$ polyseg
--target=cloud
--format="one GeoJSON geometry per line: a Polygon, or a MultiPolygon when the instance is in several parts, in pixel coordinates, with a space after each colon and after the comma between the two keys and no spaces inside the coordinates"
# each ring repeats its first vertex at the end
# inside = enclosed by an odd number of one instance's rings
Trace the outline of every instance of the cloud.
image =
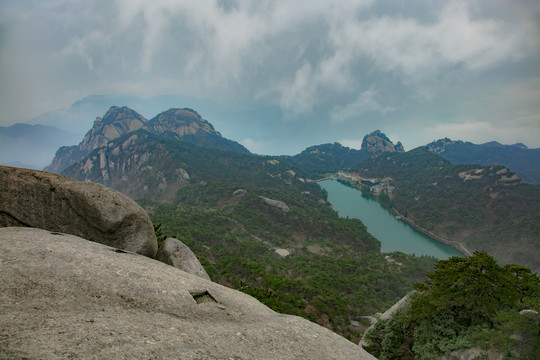
{"type": "Polygon", "coordinates": [[[394,110],[392,107],[383,105],[376,99],[378,94],[374,89],[370,89],[361,93],[355,101],[342,107],[335,107],[333,112],[330,115],[331,120],[335,122],[343,122],[350,119],[357,118],[363,113],[371,111],[377,112],[384,114],[394,110]]]}
{"type": "Polygon", "coordinates": [[[363,139],[348,139],[344,138],[337,141],[339,143],[344,146],[355,149],[360,150],[361,148],[362,143],[363,139]]]}
{"type": "MultiPolygon", "coordinates": [[[[482,80],[483,74],[499,79],[504,86],[512,76],[530,77],[535,69],[515,68],[540,58],[539,11],[537,0],[516,0],[510,3],[505,0],[446,0],[397,2],[390,0],[297,1],[271,0],[252,1],[248,0],[121,0],[21,2],[14,0],[5,0],[0,3],[0,105],[3,111],[1,122],[18,120],[60,107],[91,94],[127,94],[145,97],[166,94],[181,94],[232,106],[255,103],[265,108],[279,107],[282,120],[324,124],[333,130],[353,126],[353,119],[361,117],[368,121],[384,120],[387,129],[401,121],[395,113],[418,108],[441,95],[449,88],[458,89],[482,80]]],[[[490,122],[488,108],[471,115],[457,113],[452,123],[490,122]]],[[[417,111],[422,118],[433,119],[438,115],[423,108],[417,111]]],[[[529,101],[522,109],[528,116],[536,112],[529,101]]],[[[468,100],[455,96],[455,107],[468,100]]],[[[479,84],[478,95],[491,91],[479,84]]],[[[499,107],[511,102],[509,96],[499,107]]],[[[493,96],[492,103],[503,98],[493,96]]]]}

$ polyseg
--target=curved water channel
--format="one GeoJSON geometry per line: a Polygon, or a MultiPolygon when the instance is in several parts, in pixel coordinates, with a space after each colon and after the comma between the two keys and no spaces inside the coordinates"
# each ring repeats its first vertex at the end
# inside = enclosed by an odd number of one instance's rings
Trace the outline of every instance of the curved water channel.
{"type": "Polygon", "coordinates": [[[419,232],[409,225],[397,219],[386,209],[375,200],[364,197],[360,191],[342,184],[335,180],[329,179],[318,182],[320,186],[328,192],[328,200],[341,217],[358,218],[366,225],[368,232],[378,239],[381,243],[382,252],[391,252],[398,251],[409,254],[434,256],[439,259],[446,259],[452,256],[464,256],[459,251],[448,245],[439,242],[419,232]]]}

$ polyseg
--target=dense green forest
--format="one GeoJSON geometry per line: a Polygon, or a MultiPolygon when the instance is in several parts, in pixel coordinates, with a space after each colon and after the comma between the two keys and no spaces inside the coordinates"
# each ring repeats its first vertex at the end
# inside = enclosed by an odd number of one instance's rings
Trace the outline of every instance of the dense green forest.
{"type": "Polygon", "coordinates": [[[432,269],[436,259],[429,257],[416,257],[399,253],[391,254],[395,262],[388,262],[380,251],[380,243],[369,234],[360,220],[340,218],[324,200],[325,194],[315,183],[314,193],[301,193],[294,188],[244,187],[242,196],[233,196],[239,186],[213,181],[206,181],[183,187],[170,204],[162,204],[144,200],[139,201],[148,212],[153,222],[159,225],[162,233],[179,239],[191,248],[204,266],[212,280],[252,295],[276,311],[301,316],[325,326],[354,341],[358,342],[367,324],[351,325],[351,320],[385,310],[413,288],[413,284],[424,279],[426,272],[432,269]],[[286,203],[291,209],[286,213],[265,204],[259,196],[277,199],[286,203]],[[289,256],[280,256],[275,249],[286,249],[289,256]]]}
{"type": "Polygon", "coordinates": [[[416,223],[417,225],[446,239],[461,242],[470,250],[485,250],[503,263],[518,263],[528,267],[535,271],[540,271],[540,186],[513,182],[513,173],[499,165],[486,166],[474,165],[454,165],[438,156],[429,152],[424,146],[405,153],[386,153],[366,160],[350,170],[366,178],[391,178],[391,184],[396,187],[392,192],[382,191],[378,197],[380,202],[416,223]]]}
{"type": "Polygon", "coordinates": [[[453,257],[437,263],[435,270],[428,274],[428,280],[417,285],[411,301],[400,309],[389,319],[380,321],[367,332],[365,339],[369,344],[366,348],[381,360],[390,359],[435,359],[457,350],[475,348],[480,349],[482,354],[477,359],[488,359],[487,352],[497,353],[508,359],[540,359],[540,279],[528,269],[518,265],[499,266],[493,258],[484,252],[477,252],[470,258],[453,257]]]}
{"type": "Polygon", "coordinates": [[[337,142],[332,144],[323,144],[309,147],[297,155],[291,156],[283,156],[277,157],[282,161],[302,170],[315,177],[330,173],[336,172],[357,164],[363,160],[369,158],[372,154],[364,150],[358,150],[343,146],[337,142]]]}

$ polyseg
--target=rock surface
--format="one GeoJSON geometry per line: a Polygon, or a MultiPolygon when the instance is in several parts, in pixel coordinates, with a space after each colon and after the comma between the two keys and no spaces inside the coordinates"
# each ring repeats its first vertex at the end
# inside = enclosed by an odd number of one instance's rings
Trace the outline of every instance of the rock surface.
{"type": "Polygon", "coordinates": [[[283,201],[277,200],[272,199],[261,196],[260,197],[265,204],[271,207],[276,208],[283,212],[283,213],[287,213],[290,209],[288,205],[286,205],[283,201]]]}
{"type": "Polygon", "coordinates": [[[156,256],[156,260],[175,267],[186,272],[200,277],[207,280],[210,280],[209,276],[191,249],[179,240],[172,238],[167,238],[159,248],[156,256]]]}
{"type": "Polygon", "coordinates": [[[377,130],[365,136],[362,142],[361,149],[362,150],[369,153],[374,155],[379,154],[386,152],[404,152],[404,149],[400,141],[394,145],[386,135],[379,130],[377,130]]]}
{"type": "Polygon", "coordinates": [[[100,184],[81,182],[62,176],[45,172],[0,166],[0,226],[26,226],[73,234],[89,240],[152,257],[157,253],[157,241],[151,221],[145,211],[135,202],[119,192],[100,184]]]}
{"type": "Polygon", "coordinates": [[[84,240],[74,236],[27,228],[2,228],[0,234],[0,358],[57,359],[244,359],[376,359],[357,346],[327,329],[297,317],[277,314],[250,296],[208,281],[148,258],[84,240]]]}
{"type": "MultiPolygon", "coordinates": [[[[139,129],[143,129],[155,135],[186,141],[202,147],[206,147],[249,154],[248,150],[237,142],[224,138],[209,122],[201,117],[196,111],[189,109],[170,109],[159,114],[149,121],[135,111],[127,107],[120,107],[112,106],[102,118],[97,117],[92,127],[86,134],[83,140],[77,145],[66,147],[61,147],[57,152],[52,163],[44,169],[50,172],[61,173],[70,166],[79,162],[91,154],[93,150],[103,148],[100,155],[102,160],[105,160],[104,153],[109,142],[139,129]]],[[[102,170],[108,165],[106,161],[100,161],[99,165],[102,170]]]]}
{"type": "Polygon", "coordinates": [[[97,117],[92,127],[86,134],[83,140],[77,145],[61,147],[56,153],[54,158],[51,164],[47,166],[44,170],[50,172],[59,173],[71,165],[81,160],[91,153],[91,151],[105,145],[110,141],[130,132],[132,132],[142,127],[147,121],[144,117],[128,107],[121,107],[112,106],[102,118],[97,117]]]}

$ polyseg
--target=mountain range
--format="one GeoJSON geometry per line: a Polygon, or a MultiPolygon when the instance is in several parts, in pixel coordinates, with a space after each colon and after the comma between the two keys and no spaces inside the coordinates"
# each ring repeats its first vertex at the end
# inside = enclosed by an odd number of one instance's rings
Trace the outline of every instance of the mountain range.
{"type": "Polygon", "coordinates": [[[482,144],[475,144],[468,142],[459,141],[454,141],[448,138],[444,138],[430,143],[427,146],[430,151],[446,159],[454,164],[478,164],[488,166],[495,164],[500,164],[519,174],[523,181],[529,183],[540,184],[540,149],[529,149],[526,145],[519,143],[512,145],[503,145],[495,141],[482,144]]]}
{"type": "Polygon", "coordinates": [[[403,219],[433,237],[463,245],[471,254],[475,251],[485,250],[502,263],[518,263],[529,267],[535,271],[540,272],[540,185],[522,184],[519,176],[502,165],[495,164],[488,166],[470,164],[466,165],[456,165],[429,151],[428,147],[420,147],[404,153],[387,153],[381,156],[372,157],[352,167],[349,172],[363,178],[388,180],[384,185],[363,187],[363,193],[374,197],[403,219]]]}
{"type": "Polygon", "coordinates": [[[58,173],[86,157],[93,150],[106,145],[111,141],[136,130],[143,129],[153,134],[178,140],[183,140],[201,146],[244,153],[250,153],[245,147],[231,140],[222,137],[220,133],[216,131],[210,123],[202,118],[196,111],[189,109],[170,109],[157,115],[149,121],[135,111],[127,107],[121,107],[112,106],[102,118],[96,118],[92,127],[86,134],[83,140],[76,146],[61,147],[57,152],[51,164],[43,170],[58,173]]]}
{"type": "Polygon", "coordinates": [[[7,127],[0,127],[0,164],[35,169],[43,169],[43,167],[50,163],[56,150],[61,146],[68,144],[75,144],[79,139],[79,135],[50,126],[37,124],[33,125],[18,123],[7,127]]]}
{"type": "MultiPolygon", "coordinates": [[[[380,244],[366,230],[359,220],[340,218],[327,202],[325,193],[312,179],[317,176],[289,163],[280,157],[255,155],[220,136],[207,122],[188,109],[171,109],[146,122],[128,108],[111,108],[102,120],[98,120],[76,150],[86,151],[93,146],[106,145],[94,148],[85,157],[63,170],[62,174],[80,180],[102,183],[137,199],[164,234],[176,237],[189,246],[201,261],[212,280],[252,295],[275,310],[308,318],[357,342],[365,326],[353,319],[368,314],[372,314],[392,304],[412,288],[413,283],[423,279],[423,274],[433,266],[434,259],[402,254],[393,255],[402,266],[396,266],[388,262],[380,251],[380,244]],[[124,115],[133,117],[136,130],[129,132],[124,115]],[[321,264],[333,271],[321,273],[321,264]],[[185,117],[193,122],[187,127],[185,117]],[[368,293],[365,289],[378,287],[368,293]],[[223,149],[226,144],[232,151],[223,149]]],[[[369,139],[380,139],[382,148],[388,146],[383,133],[377,133],[369,139]]],[[[66,157],[70,161],[78,160],[66,157]]]]}
{"type": "MultiPolygon", "coordinates": [[[[313,180],[340,171],[369,179],[369,184],[385,178],[387,182],[383,190],[374,191],[374,187],[361,185],[364,195],[373,197],[397,215],[433,236],[460,243],[471,250],[488,249],[501,263],[518,262],[539,271],[538,224],[540,191],[537,185],[523,184],[517,172],[501,165],[456,165],[441,156],[457,152],[463,144],[446,140],[405,152],[401,143],[394,144],[379,130],[365,136],[360,151],[337,143],[312,146],[294,156],[262,156],[253,154],[241,145],[224,137],[194,110],[173,108],[158,114],[150,120],[131,108],[112,106],[103,117],[98,117],[79,145],[61,147],[47,170],[85,181],[99,182],[122,192],[138,201],[148,213],[159,232],[176,237],[190,247],[200,260],[213,281],[248,293],[275,310],[308,318],[356,342],[367,325],[360,320],[388,307],[413,289],[413,283],[425,280],[425,274],[433,268],[436,259],[399,253],[381,254],[380,244],[359,220],[339,217],[327,202],[326,194],[313,180]]],[[[523,146],[516,145],[504,150],[527,151],[523,146]]]]}

